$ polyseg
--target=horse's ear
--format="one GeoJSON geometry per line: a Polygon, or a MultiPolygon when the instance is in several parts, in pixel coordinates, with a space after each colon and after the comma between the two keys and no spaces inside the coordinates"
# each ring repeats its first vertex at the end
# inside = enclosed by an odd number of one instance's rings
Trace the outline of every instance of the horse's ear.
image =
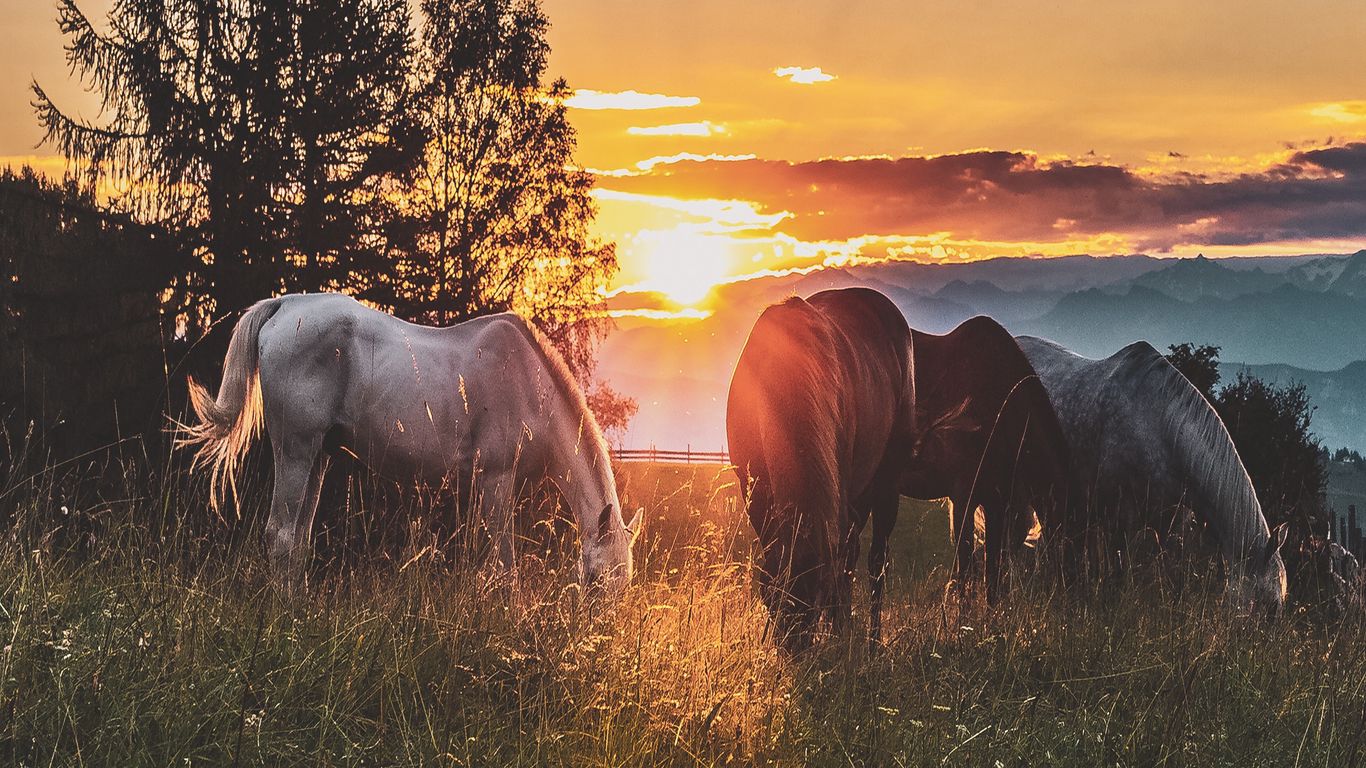
{"type": "Polygon", "coordinates": [[[1282,523],[1272,530],[1266,547],[1265,556],[1265,561],[1269,562],[1285,543],[1288,537],[1288,523],[1282,523]]]}
{"type": "Polygon", "coordinates": [[[638,538],[643,531],[643,527],[645,519],[643,507],[638,507],[632,519],[627,525],[627,527],[632,543],[638,538]]]}
{"type": "Polygon", "coordinates": [[[606,538],[610,531],[612,506],[609,504],[605,506],[600,514],[597,530],[597,535],[600,540],[606,538]]]}

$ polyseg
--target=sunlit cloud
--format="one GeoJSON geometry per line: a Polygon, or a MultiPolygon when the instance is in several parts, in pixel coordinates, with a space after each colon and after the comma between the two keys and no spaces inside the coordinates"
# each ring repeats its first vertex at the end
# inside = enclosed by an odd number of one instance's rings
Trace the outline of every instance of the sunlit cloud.
{"type": "Polygon", "coordinates": [[[670,165],[685,162],[701,163],[706,162],[740,162],[757,159],[755,154],[709,154],[705,155],[687,152],[683,152],[674,155],[664,156],[656,156],[636,163],[636,167],[642,171],[653,171],[658,165],[670,165]]]}
{"type": "Polygon", "coordinates": [[[1359,123],[1366,123],[1366,100],[1352,100],[1354,101],[1334,102],[1319,104],[1310,108],[1309,112],[1312,116],[1332,122],[1348,124],[1359,123]]]}
{"type": "Polygon", "coordinates": [[[686,199],[667,196],[626,192],[598,187],[591,193],[597,200],[637,203],[684,214],[714,225],[716,231],[726,231],[756,229],[770,229],[793,214],[786,211],[763,213],[755,203],[742,200],[708,199],[686,199]]]}
{"type": "Polygon", "coordinates": [[[826,73],[819,67],[804,68],[800,67],[780,67],[774,69],[773,73],[781,78],[788,78],[792,83],[801,84],[813,84],[832,81],[836,76],[826,73]]]}
{"type": "Polygon", "coordinates": [[[756,211],[783,209],[792,215],[783,220],[782,230],[805,241],[842,240],[869,232],[948,232],[960,240],[1025,243],[1078,243],[1108,236],[1118,237],[1117,246],[1161,254],[1186,245],[1255,245],[1268,242],[1366,237],[1366,141],[1270,153],[1270,164],[1210,176],[1168,168],[1162,174],[1146,174],[1112,162],[1050,158],[1019,151],[975,151],[947,155],[798,162],[759,160],[729,163],[684,162],[615,183],[624,191],[698,199],[729,198],[752,201],[756,211]]]}
{"type": "Polygon", "coordinates": [[[660,94],[644,93],[633,90],[617,92],[605,92],[593,90],[580,89],[575,91],[574,95],[565,100],[565,105],[572,108],[590,110],[649,110],[667,108],[683,108],[696,106],[701,103],[700,98],[689,96],[672,96],[660,94]]]}
{"type": "Polygon", "coordinates": [[[714,313],[710,310],[687,307],[682,309],[672,310],[649,308],[614,309],[605,313],[609,318],[637,318],[655,320],[699,320],[708,318],[714,313]]]}
{"type": "Polygon", "coordinates": [[[729,133],[724,125],[717,124],[710,121],[683,123],[643,127],[634,126],[626,128],[628,135],[657,137],[664,136],[690,136],[703,137],[729,133]]]}

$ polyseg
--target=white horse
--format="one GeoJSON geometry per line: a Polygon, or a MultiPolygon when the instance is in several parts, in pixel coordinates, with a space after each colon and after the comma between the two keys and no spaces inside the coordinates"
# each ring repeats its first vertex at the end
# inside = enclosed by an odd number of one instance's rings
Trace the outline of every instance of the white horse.
{"type": "Polygon", "coordinates": [[[265,537],[270,564],[281,572],[299,569],[310,550],[311,528],[331,450],[346,450],[381,476],[455,487],[475,518],[488,526],[501,569],[510,574],[514,569],[515,507],[528,491],[547,478],[556,484],[577,520],[581,541],[580,580],[618,596],[632,576],[632,545],[642,515],[624,524],[606,444],[577,384],[552,346],[522,318],[510,312],[479,318],[443,329],[410,324],[339,294],[290,295],[258,302],[237,321],[225,359],[222,384],[215,398],[191,378],[189,395],[199,423],[185,428],[182,444],[197,446],[195,466],[211,465],[213,506],[230,487],[236,497],[235,477],[243,456],[264,423],[273,450],[275,482],[265,537]]]}
{"type": "Polygon", "coordinates": [[[1286,538],[1286,527],[1269,530],[1250,478],[1221,419],[1199,391],[1150,344],[1137,341],[1101,361],[1082,357],[1052,342],[1023,335],[1016,340],[1045,387],[1069,444],[1074,507],[1127,532],[1154,523],[1154,513],[1181,508],[1191,509],[1211,529],[1223,558],[1231,569],[1230,587],[1240,602],[1249,602],[1275,610],[1284,604],[1287,574],[1279,551],[1286,538]]]}

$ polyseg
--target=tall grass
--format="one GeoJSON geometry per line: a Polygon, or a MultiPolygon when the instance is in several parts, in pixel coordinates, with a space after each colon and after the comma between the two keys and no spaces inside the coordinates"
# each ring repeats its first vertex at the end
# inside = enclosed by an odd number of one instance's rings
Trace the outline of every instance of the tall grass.
{"type": "MultiPolygon", "coordinates": [[[[947,537],[937,508],[906,503],[898,529],[883,649],[871,656],[864,643],[828,639],[806,658],[788,659],[775,649],[749,579],[750,538],[729,474],[717,467],[623,466],[618,472],[628,510],[643,504],[651,519],[637,550],[641,574],[620,607],[585,604],[574,582],[572,543],[528,550],[518,590],[509,595],[464,558],[409,541],[398,556],[317,565],[306,593],[284,597],[264,575],[253,513],[239,526],[207,518],[204,483],[141,454],[48,469],[14,465],[0,481],[0,511],[7,520],[0,552],[0,763],[24,765],[690,765],[695,764],[954,765],[1351,765],[1366,742],[1366,640],[1359,622],[1257,621],[1228,611],[1210,578],[1173,590],[1161,579],[1124,578],[1093,586],[1088,595],[1056,594],[1049,579],[1020,575],[1008,603],[994,610],[946,592],[947,537]]],[[[248,511],[264,508],[248,489],[248,511]]]]}

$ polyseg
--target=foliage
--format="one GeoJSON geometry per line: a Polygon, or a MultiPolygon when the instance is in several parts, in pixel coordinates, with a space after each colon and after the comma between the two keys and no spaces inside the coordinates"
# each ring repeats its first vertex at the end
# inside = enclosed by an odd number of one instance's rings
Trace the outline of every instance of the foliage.
{"type": "Polygon", "coordinates": [[[159,430],[165,380],[163,342],[170,329],[164,327],[157,296],[184,265],[159,232],[98,208],[93,188],[70,178],[58,184],[26,168],[0,171],[0,333],[0,425],[37,422],[45,448],[72,455],[102,445],[130,431],[159,430]]]}
{"type": "Polygon", "coordinates": [[[611,444],[620,448],[630,421],[638,411],[639,407],[635,399],[618,393],[606,381],[598,381],[593,389],[587,392],[586,399],[589,408],[594,415],[604,435],[611,444]]]}
{"type": "Polygon", "coordinates": [[[1220,349],[1218,346],[1198,345],[1187,342],[1169,346],[1168,361],[1190,381],[1205,397],[1207,401],[1214,402],[1216,388],[1222,376],[1218,370],[1220,349]]]}
{"type": "Polygon", "coordinates": [[[361,294],[412,321],[445,324],[492,312],[515,311],[534,320],[560,348],[581,380],[591,368],[589,354],[601,331],[601,290],[617,268],[614,247],[594,241],[587,232],[596,210],[590,195],[593,177],[572,163],[577,141],[562,100],[570,93],[564,80],[544,82],[548,56],[548,22],[538,3],[527,0],[424,0],[417,63],[418,91],[414,115],[427,142],[422,160],[413,174],[395,181],[385,198],[389,206],[386,228],[390,261],[361,294]]]}
{"type": "Polygon", "coordinates": [[[231,315],[259,299],[284,292],[343,290],[415,322],[445,324],[495,312],[514,311],[535,322],[557,346],[582,384],[590,382],[594,349],[608,328],[600,293],[617,268],[614,247],[591,239],[593,176],[573,165],[576,138],[562,101],[570,92],[563,79],[546,83],[548,21],[536,0],[428,0],[420,4],[421,26],[416,28],[406,0],[242,0],[208,3],[197,0],[127,0],[114,4],[107,27],[91,23],[74,0],[60,0],[59,18],[72,68],[106,106],[102,122],[87,122],[63,112],[36,82],[32,87],[46,140],[112,194],[113,209],[157,226],[188,259],[147,289],[177,321],[176,336],[193,343],[207,329],[220,328],[198,351],[190,369],[221,361],[231,315]]]}
{"type": "Polygon", "coordinates": [[[1191,381],[1211,403],[1222,419],[1252,480],[1268,522],[1272,526],[1288,521],[1294,523],[1295,541],[1304,541],[1312,534],[1324,535],[1328,523],[1323,507],[1323,492],[1326,482],[1325,456],[1311,430],[1312,407],[1304,384],[1292,383],[1281,386],[1270,384],[1245,371],[1239,371],[1236,380],[1217,390],[1220,379],[1218,347],[1184,343],[1170,346],[1167,359],[1191,381]]]}
{"type": "Polygon", "coordinates": [[[1313,408],[1303,384],[1272,385],[1245,372],[1239,372],[1237,379],[1219,392],[1216,405],[1256,486],[1259,499],[1271,525],[1290,520],[1302,537],[1312,533],[1325,534],[1327,524],[1323,511],[1322,497],[1326,476],[1317,441],[1310,429],[1313,408]]]}
{"type": "MultiPolygon", "coordinates": [[[[1349,463],[1360,469],[1366,468],[1366,457],[1354,449],[1350,450],[1344,447],[1340,447],[1332,454],[1331,459],[1337,462],[1349,463]]],[[[1324,451],[1325,455],[1327,451],[1325,447],[1324,451]]]]}
{"type": "Polygon", "coordinates": [[[35,82],[35,105],[48,142],[116,190],[115,205],[169,230],[201,263],[180,296],[197,313],[214,309],[219,316],[279,292],[344,287],[351,272],[377,269],[373,255],[365,256],[365,231],[375,180],[403,166],[409,59],[409,15],[404,0],[365,0],[204,3],[197,0],[127,0],[114,5],[106,32],[88,19],[73,0],[60,0],[59,17],[72,69],[99,94],[108,118],[99,125],[66,115],[35,82]],[[194,308],[201,299],[211,299],[210,307],[194,308]]]}
{"type": "Polygon", "coordinates": [[[1365,745],[1358,682],[1366,672],[1366,629],[1358,618],[1324,626],[1293,618],[1266,624],[1232,614],[1212,590],[1190,587],[1176,595],[1165,581],[1101,584],[1093,594],[1053,593],[1046,578],[1023,577],[1009,604],[998,612],[944,598],[944,570],[927,569],[919,548],[948,549],[942,515],[905,507],[895,544],[884,649],[870,658],[859,642],[828,641],[812,656],[793,660],[775,650],[750,584],[748,524],[735,502],[732,475],[719,467],[630,467],[621,470],[627,505],[645,504],[652,518],[637,549],[642,572],[620,608],[588,611],[557,558],[528,557],[521,586],[510,595],[490,589],[483,573],[465,563],[443,563],[425,548],[347,573],[319,570],[307,594],[286,600],[266,583],[253,538],[193,529],[179,510],[202,507],[202,487],[179,475],[100,499],[61,498],[52,474],[0,478],[0,502],[17,516],[0,546],[0,606],[6,646],[0,654],[0,760],[8,764],[745,765],[1157,765],[1342,764],[1365,745]],[[932,517],[939,527],[915,534],[932,517]]]}

